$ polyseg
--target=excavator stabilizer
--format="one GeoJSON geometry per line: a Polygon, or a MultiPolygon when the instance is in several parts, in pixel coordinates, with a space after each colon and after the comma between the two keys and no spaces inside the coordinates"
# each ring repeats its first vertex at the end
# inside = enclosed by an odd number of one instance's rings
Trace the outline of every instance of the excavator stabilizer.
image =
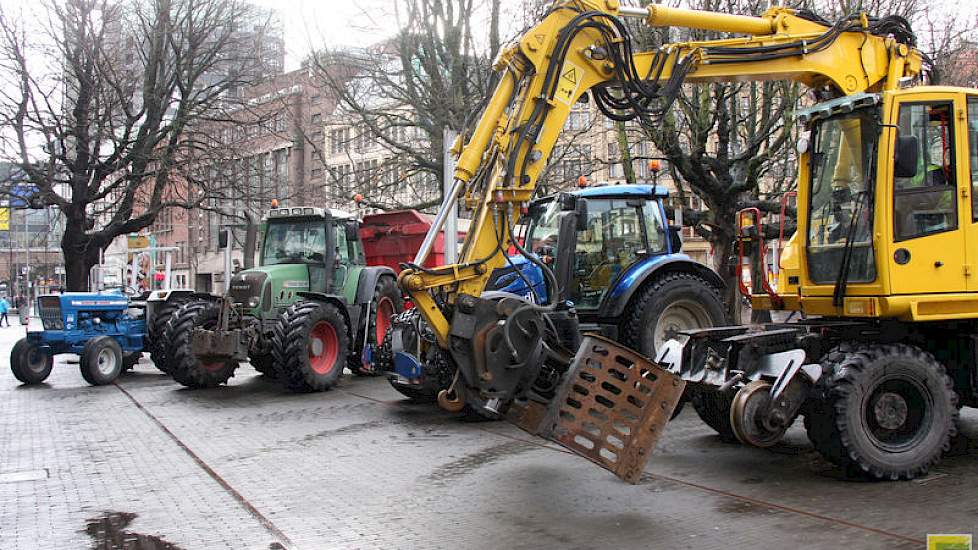
{"type": "Polygon", "coordinates": [[[592,461],[630,483],[637,483],[666,424],[669,420],[683,393],[685,382],[638,353],[601,336],[588,334],[584,338],[556,395],[547,403],[531,399],[513,404],[507,416],[508,420],[527,432],[556,442],[573,452],[592,461]]]}

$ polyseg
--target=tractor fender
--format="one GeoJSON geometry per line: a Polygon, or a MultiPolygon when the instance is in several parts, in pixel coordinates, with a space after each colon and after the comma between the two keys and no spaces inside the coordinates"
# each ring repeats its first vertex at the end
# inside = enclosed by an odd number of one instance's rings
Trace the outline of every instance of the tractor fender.
{"type": "Polygon", "coordinates": [[[341,312],[347,325],[348,334],[352,334],[351,328],[352,324],[349,307],[344,297],[336,295],[317,292],[305,291],[297,292],[297,296],[308,301],[314,301],[333,304],[341,312]]]}
{"type": "Polygon", "coordinates": [[[362,337],[362,331],[367,323],[366,319],[371,301],[373,300],[375,288],[381,276],[388,276],[397,281],[397,275],[392,268],[384,266],[370,266],[362,269],[359,276],[355,302],[348,306],[353,326],[358,327],[352,332],[358,340],[362,337]]]}
{"type": "Polygon", "coordinates": [[[363,269],[360,273],[356,296],[355,305],[362,306],[369,303],[373,299],[375,287],[380,277],[386,275],[397,281],[397,275],[392,268],[384,266],[371,266],[363,269]]]}
{"type": "Polygon", "coordinates": [[[714,271],[705,265],[695,262],[688,256],[684,254],[667,254],[648,258],[633,265],[616,282],[602,301],[599,311],[600,317],[618,317],[623,314],[632,298],[645,283],[666,273],[682,272],[695,274],[722,291],[727,287],[722,278],[714,271]]]}

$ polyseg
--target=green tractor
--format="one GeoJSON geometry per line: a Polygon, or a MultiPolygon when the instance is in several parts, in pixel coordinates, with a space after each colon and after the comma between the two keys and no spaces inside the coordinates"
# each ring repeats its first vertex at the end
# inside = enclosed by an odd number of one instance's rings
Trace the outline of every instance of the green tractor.
{"type": "Polygon", "coordinates": [[[387,267],[366,267],[358,221],[353,215],[337,210],[307,207],[273,208],[264,221],[259,266],[233,275],[225,296],[198,296],[180,307],[170,318],[164,331],[169,373],[181,384],[196,388],[217,386],[229,380],[242,361],[249,361],[257,371],[281,381],[291,391],[325,391],[335,384],[346,366],[358,374],[373,374],[372,355],[390,324],[391,317],[404,308],[394,271],[387,267]]]}

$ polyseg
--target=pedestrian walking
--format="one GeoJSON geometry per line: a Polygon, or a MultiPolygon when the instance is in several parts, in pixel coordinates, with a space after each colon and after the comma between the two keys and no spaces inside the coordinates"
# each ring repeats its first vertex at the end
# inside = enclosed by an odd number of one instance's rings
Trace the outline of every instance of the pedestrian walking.
{"type": "Polygon", "coordinates": [[[5,321],[8,328],[10,325],[8,317],[8,312],[10,308],[10,305],[5,298],[0,297],[0,327],[5,321]]]}

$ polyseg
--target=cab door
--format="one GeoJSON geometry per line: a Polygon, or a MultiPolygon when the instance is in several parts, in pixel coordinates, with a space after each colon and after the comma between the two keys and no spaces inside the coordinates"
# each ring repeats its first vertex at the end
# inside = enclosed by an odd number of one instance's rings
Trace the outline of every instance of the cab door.
{"type": "Polygon", "coordinates": [[[963,149],[963,117],[958,119],[958,113],[963,113],[963,104],[950,95],[937,98],[929,94],[896,102],[898,135],[916,137],[918,153],[916,174],[909,177],[896,177],[891,163],[892,188],[891,245],[888,259],[892,294],[926,294],[966,291],[964,214],[959,190],[967,190],[969,175],[964,169],[966,153],[963,149]]]}
{"type": "Polygon", "coordinates": [[[967,291],[978,291],[978,244],[978,95],[968,95],[966,100],[967,136],[965,142],[967,153],[961,157],[968,160],[966,164],[967,179],[960,195],[967,206],[964,213],[966,232],[965,236],[967,245],[966,264],[967,291]]]}

